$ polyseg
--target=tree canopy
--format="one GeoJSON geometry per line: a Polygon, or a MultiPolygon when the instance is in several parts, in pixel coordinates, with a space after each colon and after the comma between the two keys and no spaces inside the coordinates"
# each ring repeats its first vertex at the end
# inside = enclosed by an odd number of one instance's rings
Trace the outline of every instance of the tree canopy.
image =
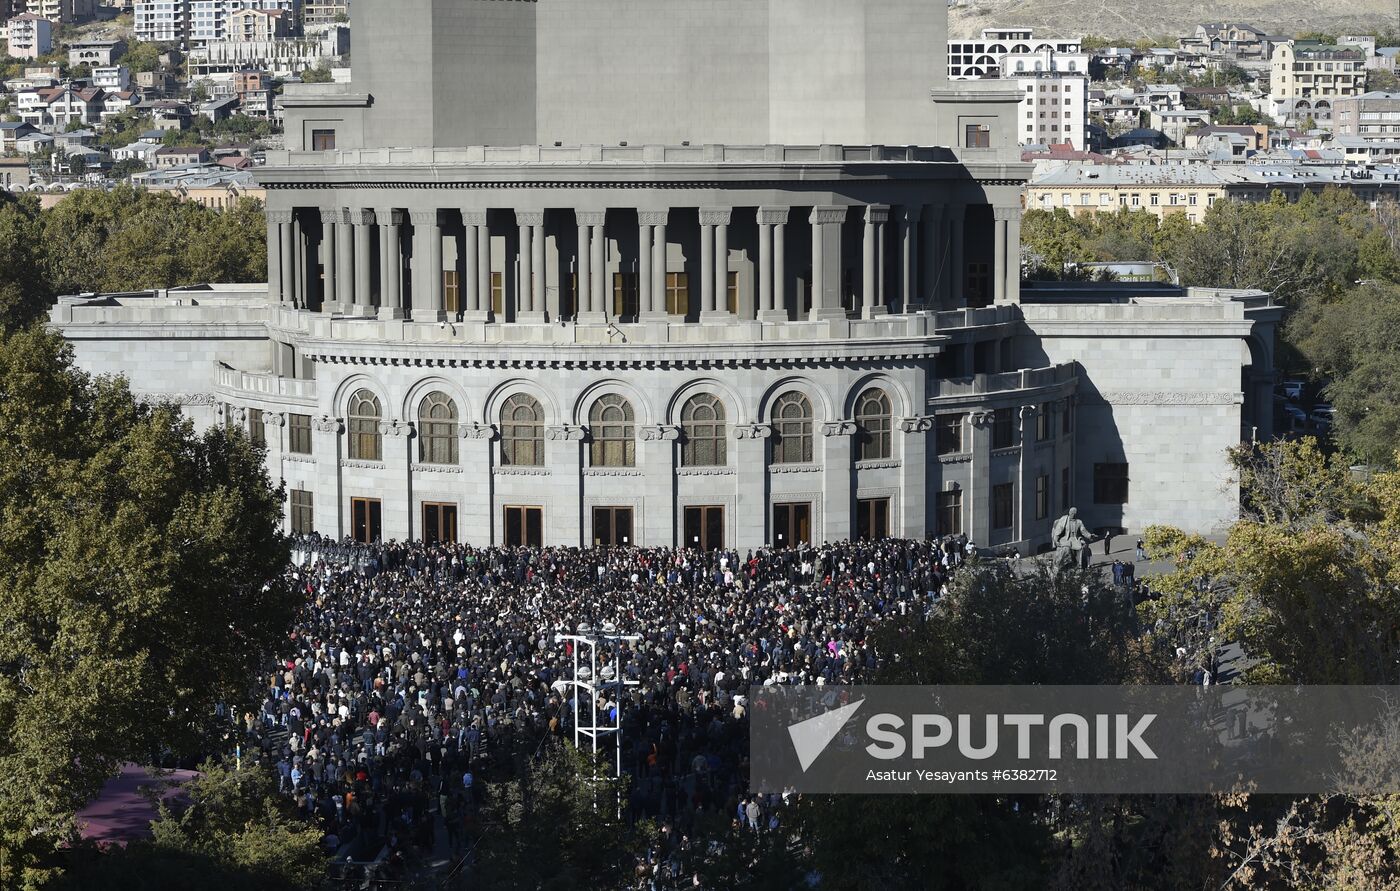
{"type": "Polygon", "coordinates": [[[15,887],[38,879],[54,846],[71,838],[71,819],[124,760],[149,763],[153,753],[197,751],[206,740],[215,702],[241,702],[260,660],[275,650],[298,607],[298,595],[278,581],[289,552],[280,530],[282,496],[266,475],[261,454],[244,437],[217,429],[198,436],[176,406],[147,404],[135,399],[123,381],[91,378],[73,366],[71,350],[54,334],[28,328],[0,338],[0,723],[0,886],[15,887]]]}

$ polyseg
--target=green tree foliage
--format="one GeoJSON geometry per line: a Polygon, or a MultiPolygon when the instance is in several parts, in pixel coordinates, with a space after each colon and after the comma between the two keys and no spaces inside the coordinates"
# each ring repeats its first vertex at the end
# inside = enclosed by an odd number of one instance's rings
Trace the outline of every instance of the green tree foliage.
{"type": "Polygon", "coordinates": [[[52,299],[50,284],[44,273],[43,250],[43,229],[38,201],[34,196],[15,196],[0,191],[0,257],[5,258],[0,264],[0,330],[16,330],[39,318],[46,310],[52,299]]]}
{"type": "Polygon", "coordinates": [[[59,891],[100,887],[114,891],[135,891],[152,888],[207,887],[237,891],[293,891],[318,887],[324,878],[327,858],[320,845],[321,832],[296,816],[287,797],[276,794],[276,777],[266,768],[235,769],[232,765],[209,762],[202,766],[200,775],[184,784],[177,805],[161,804],[158,818],[151,824],[153,839],[102,852],[83,851],[55,887],[59,891]]]}
{"type": "Polygon", "coordinates": [[[138,73],[156,71],[159,67],[159,57],[162,51],[162,47],[156,43],[132,40],[121,60],[121,64],[125,65],[133,74],[138,73]]]}
{"type": "Polygon", "coordinates": [[[314,68],[308,68],[301,73],[301,79],[303,83],[328,83],[332,81],[333,77],[328,66],[323,63],[314,68]]]}
{"type": "MultiPolygon", "coordinates": [[[[873,642],[884,663],[876,681],[886,684],[1065,684],[1153,682],[1168,677],[1162,657],[1139,636],[1131,610],[1097,573],[1072,571],[1057,575],[1044,568],[1020,577],[988,564],[960,574],[938,614],[928,621],[913,617],[882,627],[873,642]]],[[[1015,888],[1044,887],[1054,874],[1055,845],[1049,817],[1057,802],[1042,796],[807,796],[799,810],[802,835],[826,889],[1015,888]]]]}
{"type": "Polygon", "coordinates": [[[115,292],[217,281],[257,282],[266,279],[265,229],[260,202],[242,201],[231,210],[216,211],[165,193],[149,192],[123,185],[109,191],[79,190],[43,214],[45,258],[44,269],[55,293],[115,292]]]}
{"type": "Polygon", "coordinates": [[[240,702],[261,660],[276,649],[299,606],[298,594],[278,581],[289,552],[280,531],[282,495],[268,480],[261,455],[245,438],[217,429],[198,436],[176,406],[140,403],[121,380],[92,379],[73,366],[71,351],[58,336],[28,328],[0,340],[0,694],[0,881],[0,887],[15,888],[38,880],[47,854],[71,836],[71,817],[124,761],[147,761],[157,750],[192,751],[206,742],[216,701],[240,702]]]}
{"type": "Polygon", "coordinates": [[[1336,409],[1336,436],[1339,444],[1350,454],[1369,464],[1390,465],[1400,444],[1400,332],[1400,287],[1390,282],[1375,282],[1356,287],[1335,302],[1312,301],[1293,326],[1301,332],[1300,345],[1307,358],[1332,382],[1325,391],[1336,409]]]}
{"type": "Polygon", "coordinates": [[[479,850],[480,860],[475,877],[481,887],[508,889],[581,889],[622,887],[622,879],[630,873],[629,833],[617,814],[617,802],[625,797],[625,785],[611,778],[606,760],[595,768],[586,754],[561,744],[548,745],[539,759],[519,770],[511,780],[490,783],[483,811],[484,830],[479,850]]]}
{"type": "Polygon", "coordinates": [[[1324,458],[1310,438],[1298,442],[1281,441],[1238,451],[1234,456],[1250,515],[1234,525],[1221,545],[1162,526],[1147,530],[1147,545],[1152,554],[1176,560],[1176,570],[1157,581],[1165,598],[1145,608],[1153,619],[1193,613],[1201,607],[1219,610],[1223,618],[1219,634],[1224,640],[1239,640],[1256,663],[1248,673],[1254,682],[1292,684],[1396,684],[1400,652],[1400,551],[1395,534],[1400,528],[1400,475],[1383,473],[1368,481],[1355,480],[1338,460],[1324,458]]]}

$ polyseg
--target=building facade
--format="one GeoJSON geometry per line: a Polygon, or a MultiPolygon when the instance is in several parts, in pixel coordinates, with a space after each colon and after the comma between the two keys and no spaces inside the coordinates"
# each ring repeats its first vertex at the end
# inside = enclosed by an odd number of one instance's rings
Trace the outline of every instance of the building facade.
{"type": "Polygon", "coordinates": [[[1033,39],[1032,31],[985,29],[979,42],[948,41],[948,72],[951,80],[973,80],[1001,78],[1013,81],[1023,96],[1017,137],[1022,145],[1070,144],[1081,149],[1086,147],[1089,54],[1082,52],[1078,41],[1033,39]]]}
{"type": "Polygon", "coordinates": [[[236,427],[267,447],[271,475],[286,484],[288,529],[362,538],[448,538],[481,544],[771,546],[849,538],[966,533],[981,546],[1027,551],[1047,543],[1052,519],[1074,504],[1092,526],[1137,528],[1158,521],[1210,530],[1237,513],[1223,450],[1270,409],[1273,309],[1260,294],[1022,294],[1019,241],[1021,190],[1030,170],[1015,147],[1021,94],[994,82],[948,86],[934,46],[946,46],[945,8],[919,0],[683,0],[644,6],[626,0],[411,0],[355,6],[356,57],[352,83],[290,86],[283,97],[287,147],[256,172],[267,198],[269,283],[62,300],[51,316],[86,368],[126,372],[136,390],[180,402],[200,424],[236,427]]]}
{"type": "Polygon", "coordinates": [[[1358,48],[1306,41],[1289,41],[1275,46],[1270,65],[1270,99],[1272,116],[1283,123],[1299,124],[1311,118],[1319,126],[1331,126],[1334,104],[1339,100],[1357,96],[1364,91],[1366,79],[1366,54],[1358,48]]]}
{"type": "Polygon", "coordinates": [[[10,56],[20,59],[35,59],[52,51],[52,26],[49,20],[41,16],[26,13],[11,18],[8,23],[7,36],[7,51],[10,56]]]}
{"type": "Polygon", "coordinates": [[[1400,139],[1400,93],[1389,93],[1381,91],[1370,91],[1353,97],[1337,99],[1334,104],[1335,132],[1337,136],[1359,137],[1366,140],[1389,141],[1400,139]]]}

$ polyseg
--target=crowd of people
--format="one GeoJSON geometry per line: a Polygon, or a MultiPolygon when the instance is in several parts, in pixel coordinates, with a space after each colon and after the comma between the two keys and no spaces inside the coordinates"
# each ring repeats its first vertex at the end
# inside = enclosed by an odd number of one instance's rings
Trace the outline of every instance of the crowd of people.
{"type": "Polygon", "coordinates": [[[861,682],[876,665],[869,634],[884,616],[931,609],[971,550],[965,538],[930,541],[881,540],[748,553],[665,549],[477,548],[459,544],[389,543],[366,545],[311,536],[296,540],[290,582],[305,589],[309,601],[279,662],[268,666],[261,707],[242,716],[247,752],[277,767],[283,790],[326,829],[329,849],[433,850],[442,827],[453,851],[470,845],[482,792],[481,776],[495,754],[572,735],[573,644],[555,637],[588,628],[638,636],[618,649],[616,664],[605,647],[598,668],[600,682],[624,676],[626,694],[604,694],[592,707],[621,716],[624,768],[631,777],[629,816],[654,819],[679,841],[705,816],[723,815],[756,832],[777,824],[780,798],[746,797],[747,752],[746,691],[750,685],[781,683],[846,684],[861,682]]]}

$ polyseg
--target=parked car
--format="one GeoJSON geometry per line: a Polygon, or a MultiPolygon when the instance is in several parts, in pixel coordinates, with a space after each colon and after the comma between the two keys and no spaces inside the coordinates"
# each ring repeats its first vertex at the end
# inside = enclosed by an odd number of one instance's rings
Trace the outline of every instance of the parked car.
{"type": "Polygon", "coordinates": [[[1335,415],[1335,410],[1331,405],[1325,404],[1318,404],[1313,409],[1309,417],[1312,421],[1320,427],[1329,427],[1334,423],[1335,415]]]}
{"type": "Polygon", "coordinates": [[[1290,404],[1283,407],[1284,416],[1287,420],[1289,429],[1293,431],[1306,428],[1309,420],[1306,411],[1295,405],[1290,404]]]}
{"type": "Polygon", "coordinates": [[[1284,380],[1281,385],[1281,390],[1286,397],[1292,400],[1298,400],[1302,398],[1305,386],[1305,382],[1301,380],[1284,380]]]}

